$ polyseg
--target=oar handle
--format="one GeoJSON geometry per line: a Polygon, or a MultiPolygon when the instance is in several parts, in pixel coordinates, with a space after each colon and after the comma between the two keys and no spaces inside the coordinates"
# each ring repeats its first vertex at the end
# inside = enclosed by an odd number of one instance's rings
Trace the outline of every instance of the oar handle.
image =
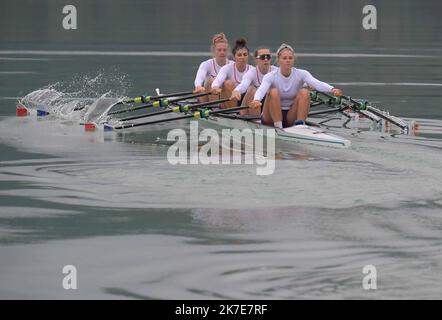
{"type": "Polygon", "coordinates": [[[332,103],[336,105],[340,105],[342,101],[342,96],[337,96],[331,95],[327,93],[315,90],[311,92],[311,97],[313,100],[317,100],[318,98],[321,102],[322,101],[318,95],[319,94],[321,94],[329,98],[331,100],[327,101],[323,101],[328,103],[332,103]]]}

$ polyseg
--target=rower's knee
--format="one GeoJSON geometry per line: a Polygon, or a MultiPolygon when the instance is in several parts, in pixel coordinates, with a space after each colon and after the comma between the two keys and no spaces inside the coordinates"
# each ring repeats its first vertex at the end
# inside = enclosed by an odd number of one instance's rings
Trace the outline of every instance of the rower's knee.
{"type": "Polygon", "coordinates": [[[269,92],[269,97],[273,99],[275,98],[279,98],[279,93],[278,89],[274,88],[271,88],[269,92]]]}
{"type": "Polygon", "coordinates": [[[251,86],[247,89],[246,94],[249,95],[254,95],[256,91],[256,88],[252,86],[251,86]]]}
{"type": "Polygon", "coordinates": [[[310,102],[310,93],[308,89],[303,88],[299,90],[297,96],[304,101],[306,101],[310,102]]]}
{"type": "Polygon", "coordinates": [[[204,86],[207,91],[207,88],[209,92],[210,90],[213,82],[213,78],[208,78],[204,85],[204,86]]]}
{"type": "Polygon", "coordinates": [[[223,85],[225,90],[230,90],[230,91],[234,89],[235,87],[235,85],[233,81],[231,80],[226,80],[223,85]]]}

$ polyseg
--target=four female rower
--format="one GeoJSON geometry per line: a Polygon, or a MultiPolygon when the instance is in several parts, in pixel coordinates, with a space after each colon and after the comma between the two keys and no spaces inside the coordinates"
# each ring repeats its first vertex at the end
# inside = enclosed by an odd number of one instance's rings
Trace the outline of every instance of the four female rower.
{"type": "MultiPolygon", "coordinates": [[[[231,100],[235,100],[237,101],[241,100],[241,96],[245,93],[244,99],[242,101],[242,105],[245,106],[249,105],[252,100],[257,89],[261,84],[264,76],[268,73],[277,69],[277,67],[271,65],[271,61],[272,59],[270,49],[265,47],[257,48],[254,53],[255,63],[256,67],[250,68],[248,72],[244,76],[240,84],[236,86],[231,96],[231,100]]],[[[249,109],[241,110],[240,113],[242,115],[259,115],[262,111],[258,108],[253,109],[249,109]]]]}
{"type": "MultiPolygon", "coordinates": [[[[259,115],[260,107],[264,104],[261,116],[262,123],[280,128],[305,123],[310,107],[310,95],[308,89],[302,86],[306,84],[310,87],[319,91],[330,93],[336,96],[342,95],[341,90],[334,87],[313,77],[308,71],[302,69],[294,68],[295,56],[293,48],[286,44],[282,44],[277,51],[277,61],[280,67],[271,66],[271,54],[269,48],[260,48],[255,51],[256,68],[248,65],[249,51],[245,39],[238,39],[232,51],[234,58],[234,63],[227,59],[228,41],[224,33],[215,34],[212,40],[212,46],[213,58],[201,63],[195,79],[195,93],[204,92],[210,92],[223,98],[230,98],[231,101],[224,103],[220,108],[230,108],[236,106],[238,102],[245,106],[250,105],[251,109],[241,112],[242,115],[259,115]]],[[[200,102],[206,102],[209,98],[204,96],[200,102]]]]}
{"type": "Polygon", "coordinates": [[[294,68],[295,56],[293,48],[286,44],[282,44],[277,51],[277,56],[279,67],[280,68],[265,75],[260,86],[256,92],[253,101],[249,104],[253,108],[258,108],[262,105],[261,100],[268,94],[264,104],[263,112],[261,117],[262,123],[280,128],[304,123],[308,115],[310,107],[310,96],[309,92],[306,88],[302,88],[305,82],[309,86],[319,91],[330,93],[336,96],[342,95],[341,90],[334,87],[313,77],[308,71],[296,68],[294,68]]]}
{"type": "MultiPolygon", "coordinates": [[[[219,70],[218,74],[212,83],[211,92],[218,95],[221,94],[221,98],[230,98],[235,87],[239,85],[242,81],[243,77],[249,70],[252,66],[248,64],[249,50],[246,44],[246,40],[242,38],[237,40],[233,49],[232,48],[232,53],[234,57],[234,63],[226,65],[219,70]]],[[[231,100],[233,101],[226,102],[222,108],[229,108],[233,107],[237,105],[237,101],[231,100]]]]}
{"type": "MultiPolygon", "coordinates": [[[[194,93],[210,92],[212,83],[214,78],[218,75],[220,69],[224,66],[233,62],[227,58],[228,54],[229,46],[228,41],[224,33],[218,33],[213,36],[212,41],[211,50],[214,57],[201,63],[197,72],[196,77],[194,82],[195,88],[194,93]]],[[[199,98],[200,102],[207,102],[209,97],[205,96],[199,98]]]]}

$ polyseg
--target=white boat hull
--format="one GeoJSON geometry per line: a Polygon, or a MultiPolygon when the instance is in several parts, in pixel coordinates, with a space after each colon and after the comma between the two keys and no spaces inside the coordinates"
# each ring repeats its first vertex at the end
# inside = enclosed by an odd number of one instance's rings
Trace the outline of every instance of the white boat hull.
{"type": "MultiPolygon", "coordinates": [[[[344,138],[319,128],[306,125],[298,125],[287,128],[275,130],[275,137],[277,142],[283,142],[291,144],[299,144],[299,143],[325,146],[339,148],[347,148],[351,146],[350,140],[344,138]]],[[[242,119],[233,119],[218,117],[211,117],[213,118],[199,120],[202,127],[208,127],[217,129],[224,128],[232,128],[243,129],[247,128],[254,129],[270,129],[274,127],[263,125],[259,122],[240,120],[242,119]]],[[[264,135],[266,135],[266,130],[264,130],[264,135]]]]}

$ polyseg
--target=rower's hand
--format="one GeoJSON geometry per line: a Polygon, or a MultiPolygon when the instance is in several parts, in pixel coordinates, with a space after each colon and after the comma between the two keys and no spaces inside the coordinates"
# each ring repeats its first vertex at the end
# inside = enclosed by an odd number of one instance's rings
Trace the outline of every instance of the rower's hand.
{"type": "Polygon", "coordinates": [[[230,100],[234,100],[239,101],[241,98],[241,94],[239,92],[234,90],[232,93],[231,98],[230,96],[230,100]]]}
{"type": "Polygon", "coordinates": [[[331,91],[331,93],[335,96],[342,96],[342,92],[341,90],[337,88],[333,88],[331,91]]]}
{"type": "Polygon", "coordinates": [[[218,87],[214,87],[211,89],[211,93],[214,95],[220,95],[222,91],[222,89],[218,87]]]}
{"type": "Polygon", "coordinates": [[[259,108],[263,105],[262,104],[261,101],[257,100],[253,100],[249,105],[249,107],[254,109],[259,108]]]}
{"type": "Polygon", "coordinates": [[[193,92],[194,93],[203,93],[205,92],[205,88],[201,86],[196,86],[193,92]]]}

